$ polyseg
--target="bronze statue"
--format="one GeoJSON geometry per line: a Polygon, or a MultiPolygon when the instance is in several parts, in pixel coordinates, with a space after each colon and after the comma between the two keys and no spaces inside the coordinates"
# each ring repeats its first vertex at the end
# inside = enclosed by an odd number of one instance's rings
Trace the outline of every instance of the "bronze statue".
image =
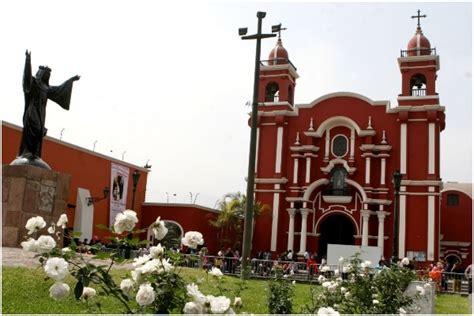
{"type": "Polygon", "coordinates": [[[77,75],[72,77],[59,86],[50,86],[49,81],[51,69],[46,66],[40,66],[35,76],[32,76],[31,65],[31,53],[27,49],[26,54],[23,82],[23,88],[25,100],[25,105],[23,117],[23,132],[19,152],[19,156],[10,164],[15,165],[22,165],[26,164],[33,165],[46,169],[51,169],[46,162],[41,159],[42,144],[43,138],[48,131],[45,127],[46,109],[47,100],[49,99],[55,102],[65,109],[69,110],[70,101],[72,90],[73,82],[81,78],[77,75]]]}

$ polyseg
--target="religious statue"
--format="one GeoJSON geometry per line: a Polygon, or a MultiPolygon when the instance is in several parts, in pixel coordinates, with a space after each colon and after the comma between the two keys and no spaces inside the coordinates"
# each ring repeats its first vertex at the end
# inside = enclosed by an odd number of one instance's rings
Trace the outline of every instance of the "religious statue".
{"type": "Polygon", "coordinates": [[[32,165],[46,169],[51,169],[46,162],[41,159],[42,144],[43,138],[48,131],[45,127],[46,109],[47,100],[49,99],[55,102],[65,109],[69,110],[70,101],[72,90],[73,82],[81,78],[77,75],[72,77],[59,86],[50,86],[49,81],[51,69],[46,66],[40,66],[35,76],[32,76],[31,59],[31,53],[27,49],[26,54],[23,82],[23,89],[25,101],[25,105],[23,117],[23,129],[21,142],[19,150],[19,156],[10,164],[15,165],[32,165]]]}

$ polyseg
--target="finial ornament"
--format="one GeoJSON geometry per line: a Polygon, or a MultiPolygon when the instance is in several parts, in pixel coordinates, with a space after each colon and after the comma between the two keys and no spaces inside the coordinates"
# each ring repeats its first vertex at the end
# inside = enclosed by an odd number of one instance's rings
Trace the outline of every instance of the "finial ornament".
{"type": "Polygon", "coordinates": [[[417,10],[417,12],[418,12],[416,16],[411,16],[411,18],[417,18],[417,27],[420,28],[420,18],[425,18],[428,16],[426,15],[420,15],[420,10],[417,10]]]}
{"type": "Polygon", "coordinates": [[[382,139],[381,144],[387,144],[386,137],[386,132],[387,131],[383,130],[382,135],[382,139]]]}
{"type": "Polygon", "coordinates": [[[300,145],[299,138],[299,132],[297,132],[296,137],[295,145],[300,145]]]}
{"type": "Polygon", "coordinates": [[[313,118],[311,117],[310,121],[310,125],[308,130],[310,131],[314,131],[313,124],[313,118]]]}
{"type": "Polygon", "coordinates": [[[371,130],[372,129],[374,128],[371,126],[372,121],[371,123],[371,116],[369,116],[368,120],[368,124],[367,129],[371,130]]]}

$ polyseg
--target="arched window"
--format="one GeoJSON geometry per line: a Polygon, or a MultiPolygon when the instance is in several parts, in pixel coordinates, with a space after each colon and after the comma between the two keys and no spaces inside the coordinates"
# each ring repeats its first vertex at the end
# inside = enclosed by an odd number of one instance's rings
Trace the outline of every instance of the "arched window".
{"type": "Polygon", "coordinates": [[[274,82],[270,82],[266,87],[265,94],[265,102],[278,102],[279,100],[279,87],[278,83],[274,82]]]}
{"type": "Polygon", "coordinates": [[[347,176],[347,172],[345,168],[339,165],[339,166],[334,167],[332,171],[331,172],[331,177],[329,185],[331,191],[331,195],[342,196],[347,194],[346,190],[347,186],[346,182],[345,181],[347,176]]]}
{"type": "Polygon", "coordinates": [[[414,96],[425,96],[426,94],[426,79],[424,75],[420,74],[416,74],[410,78],[410,87],[411,95],[414,96]]]}

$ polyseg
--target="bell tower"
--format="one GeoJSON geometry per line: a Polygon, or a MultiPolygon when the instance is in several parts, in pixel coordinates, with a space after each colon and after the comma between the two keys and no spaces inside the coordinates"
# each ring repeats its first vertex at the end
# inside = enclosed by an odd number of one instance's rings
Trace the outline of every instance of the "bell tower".
{"type": "Polygon", "coordinates": [[[289,59],[288,52],[283,46],[281,38],[281,32],[280,30],[276,45],[271,51],[269,55],[268,60],[264,61],[260,69],[259,103],[265,103],[266,106],[276,106],[283,107],[280,109],[293,109],[294,105],[294,95],[297,76],[296,68],[289,59]]]}
{"type": "Polygon", "coordinates": [[[399,105],[418,105],[439,104],[439,98],[436,89],[436,84],[437,72],[439,69],[439,57],[436,53],[436,49],[431,47],[429,40],[423,34],[420,24],[420,18],[426,17],[426,15],[420,15],[420,9],[417,15],[411,18],[418,18],[417,28],[414,36],[409,41],[406,50],[401,50],[401,56],[398,60],[399,65],[402,76],[402,92],[399,96],[398,101],[399,105]]]}

